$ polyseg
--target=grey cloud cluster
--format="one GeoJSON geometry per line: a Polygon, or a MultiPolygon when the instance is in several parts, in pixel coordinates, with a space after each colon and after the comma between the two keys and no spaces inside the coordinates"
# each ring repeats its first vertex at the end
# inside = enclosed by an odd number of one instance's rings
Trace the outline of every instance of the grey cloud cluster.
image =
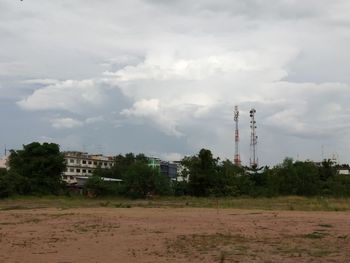
{"type": "MultiPolygon", "coordinates": [[[[34,130],[28,138],[51,138],[60,142],[66,147],[89,144],[93,141],[104,146],[108,152],[142,151],[167,158],[193,154],[201,147],[208,147],[224,158],[233,158],[233,127],[232,110],[235,103],[241,106],[241,120],[242,156],[248,160],[249,125],[248,110],[253,106],[257,108],[260,139],[259,148],[262,163],[274,163],[287,155],[318,159],[321,145],[327,145],[329,152],[338,152],[342,161],[350,161],[347,154],[350,144],[349,71],[350,19],[347,15],[350,5],[346,0],[329,1],[259,0],[239,1],[184,1],[133,0],[129,1],[99,1],[21,2],[6,0],[0,5],[0,35],[4,49],[0,49],[0,91],[12,92],[12,96],[0,95],[1,101],[10,100],[43,125],[49,125],[44,134],[34,130]],[[71,142],[81,135],[77,143],[71,142]]],[[[15,141],[8,136],[2,140],[15,141]]]]}

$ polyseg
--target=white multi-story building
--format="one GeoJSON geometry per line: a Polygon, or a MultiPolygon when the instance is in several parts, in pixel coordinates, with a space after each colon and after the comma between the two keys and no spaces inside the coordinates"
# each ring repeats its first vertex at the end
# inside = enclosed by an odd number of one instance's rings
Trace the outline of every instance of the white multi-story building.
{"type": "Polygon", "coordinates": [[[66,169],[62,176],[64,181],[65,181],[69,184],[77,183],[77,177],[84,176],[92,176],[95,169],[99,167],[103,169],[110,168],[114,165],[114,158],[109,156],[97,155],[89,155],[88,153],[72,151],[64,152],[66,163],[66,169]]]}

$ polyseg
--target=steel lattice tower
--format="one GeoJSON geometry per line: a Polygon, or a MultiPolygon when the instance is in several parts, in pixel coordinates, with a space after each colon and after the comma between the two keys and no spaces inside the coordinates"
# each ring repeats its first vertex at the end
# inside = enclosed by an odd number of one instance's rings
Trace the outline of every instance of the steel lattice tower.
{"type": "Polygon", "coordinates": [[[242,165],[241,164],[241,161],[239,151],[239,131],[238,127],[239,113],[238,106],[235,106],[234,111],[235,130],[235,147],[234,164],[238,166],[242,165]]]}
{"type": "Polygon", "coordinates": [[[251,131],[250,142],[250,148],[251,152],[250,161],[250,166],[255,168],[258,166],[257,149],[257,142],[258,136],[256,135],[256,131],[257,125],[256,127],[255,115],[256,111],[253,107],[250,111],[250,119],[251,117],[250,124],[251,131]]]}

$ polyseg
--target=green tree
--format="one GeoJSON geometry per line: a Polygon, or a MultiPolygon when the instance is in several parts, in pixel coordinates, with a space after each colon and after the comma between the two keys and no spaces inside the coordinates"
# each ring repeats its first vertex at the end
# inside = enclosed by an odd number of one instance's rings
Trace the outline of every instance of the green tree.
{"type": "Polygon", "coordinates": [[[189,189],[193,195],[198,196],[206,196],[214,194],[217,183],[218,177],[218,158],[214,158],[210,150],[206,149],[201,149],[198,155],[190,157],[185,157],[181,162],[189,174],[189,189]]]}
{"type": "Polygon", "coordinates": [[[119,182],[104,181],[101,177],[94,175],[89,178],[84,186],[84,190],[88,195],[93,197],[107,195],[111,196],[120,194],[121,188],[119,182]]]}
{"type": "Polygon", "coordinates": [[[13,188],[14,186],[8,173],[6,169],[4,169],[0,168],[0,198],[8,197],[9,196],[13,193],[14,189],[13,188]]]}
{"type": "Polygon", "coordinates": [[[150,167],[146,164],[142,162],[136,162],[129,166],[124,177],[123,176],[124,194],[133,198],[144,197],[150,195],[165,195],[170,193],[170,183],[169,178],[161,174],[157,171],[150,167]]]}
{"type": "Polygon", "coordinates": [[[294,163],[294,169],[295,167],[297,177],[296,180],[297,187],[296,194],[299,195],[309,196],[316,195],[320,193],[321,183],[319,174],[319,170],[315,164],[311,162],[301,162],[299,161],[294,163]]]}
{"type": "Polygon", "coordinates": [[[20,194],[59,194],[63,189],[64,185],[61,179],[61,175],[65,169],[65,160],[63,155],[59,149],[59,145],[52,143],[45,143],[41,144],[37,142],[34,142],[27,145],[24,145],[22,150],[12,150],[9,159],[9,164],[10,168],[9,173],[13,175],[13,178],[16,192],[20,194]]]}

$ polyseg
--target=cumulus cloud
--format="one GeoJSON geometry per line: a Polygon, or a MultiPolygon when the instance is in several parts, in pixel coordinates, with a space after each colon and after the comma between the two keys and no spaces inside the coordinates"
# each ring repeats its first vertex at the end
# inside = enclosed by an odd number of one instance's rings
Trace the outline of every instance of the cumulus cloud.
{"type": "Polygon", "coordinates": [[[145,118],[149,121],[153,122],[163,130],[167,134],[176,136],[180,136],[183,134],[177,130],[176,125],[176,121],[172,119],[170,115],[166,113],[166,108],[160,106],[159,100],[155,99],[148,99],[150,100],[142,99],[144,100],[137,101],[133,104],[132,108],[121,111],[121,115],[129,117],[138,117],[145,118]]]}
{"type": "Polygon", "coordinates": [[[68,80],[64,81],[58,82],[56,84],[48,85],[43,88],[35,90],[33,94],[24,99],[17,102],[18,105],[24,109],[29,110],[64,110],[74,112],[79,112],[84,111],[84,108],[89,107],[99,107],[104,101],[104,94],[99,85],[95,80],[84,80],[80,81],[72,80],[68,80]]]}

